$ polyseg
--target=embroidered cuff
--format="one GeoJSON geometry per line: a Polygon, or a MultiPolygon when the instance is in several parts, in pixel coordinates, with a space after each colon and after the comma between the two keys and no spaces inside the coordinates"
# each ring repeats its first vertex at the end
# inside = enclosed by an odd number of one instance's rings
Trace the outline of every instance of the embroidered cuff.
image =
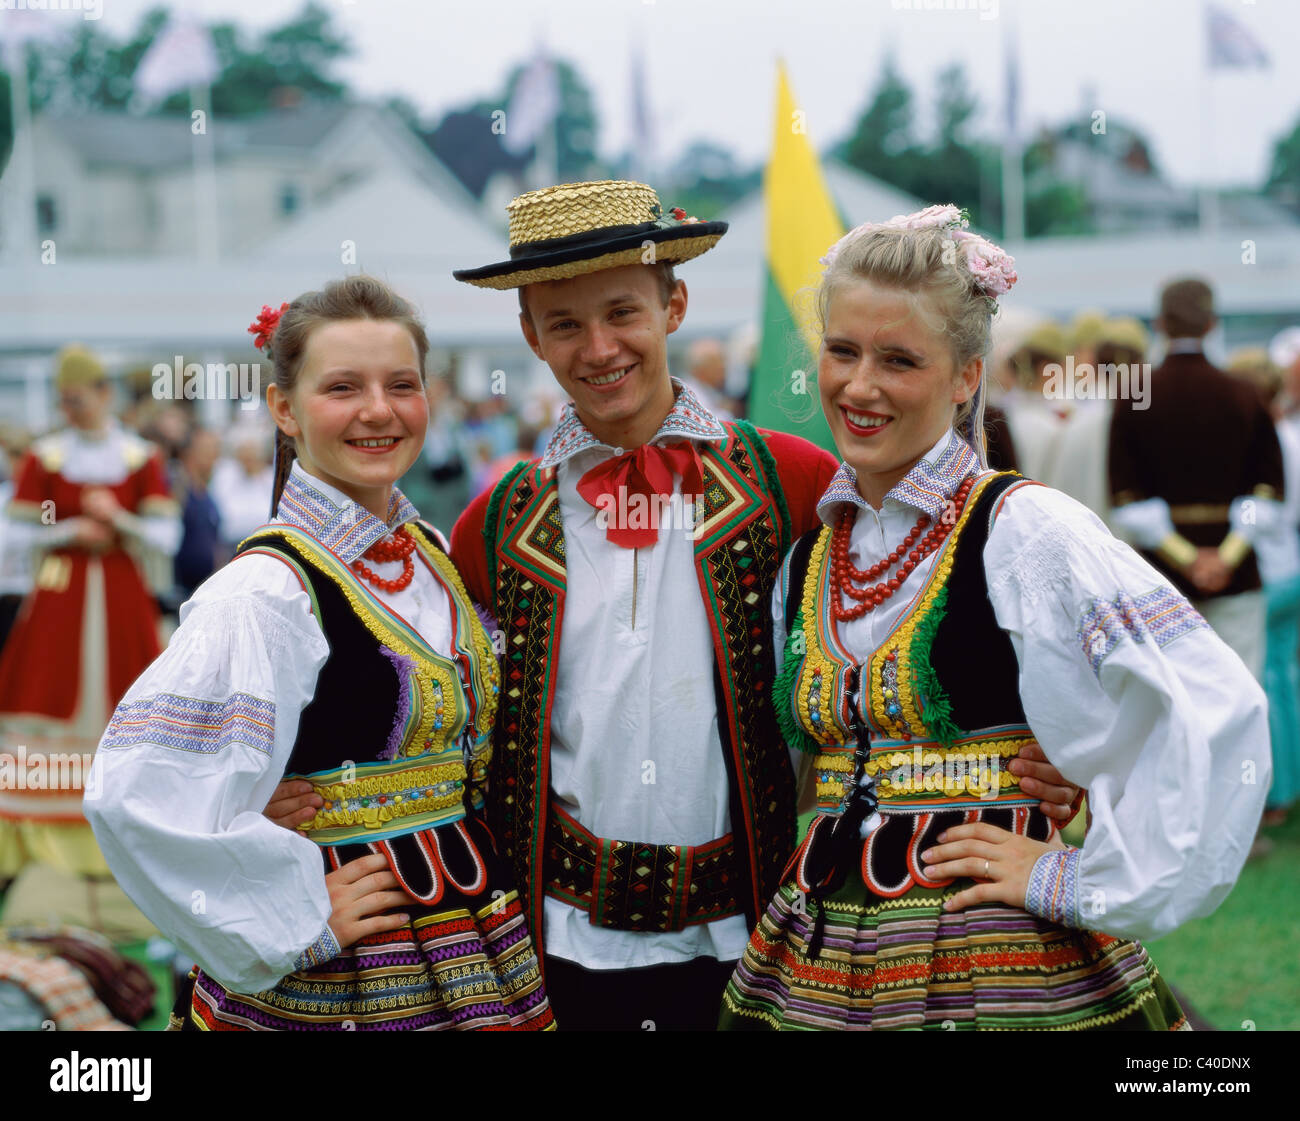
{"type": "Polygon", "coordinates": [[[1064,850],[1052,850],[1039,857],[1031,870],[1026,895],[1025,909],[1031,913],[1065,927],[1083,929],[1078,914],[1078,866],[1081,850],[1072,848],[1064,850]]]}
{"type": "Polygon", "coordinates": [[[327,924],[315,941],[310,944],[295,960],[294,972],[306,971],[332,959],[341,953],[341,949],[332,930],[327,924]]]}

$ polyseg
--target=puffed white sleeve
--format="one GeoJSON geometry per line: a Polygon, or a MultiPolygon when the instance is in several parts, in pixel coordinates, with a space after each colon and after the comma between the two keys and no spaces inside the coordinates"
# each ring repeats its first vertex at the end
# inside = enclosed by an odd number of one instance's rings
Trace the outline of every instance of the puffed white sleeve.
{"type": "Polygon", "coordinates": [[[115,878],[144,914],[188,955],[231,991],[256,992],[273,986],[285,975],[336,955],[340,949],[326,922],[331,911],[319,847],[303,836],[274,824],[261,813],[286,769],[301,713],[311,699],[329,648],[301,584],[288,566],[269,556],[246,556],[218,571],[181,610],[181,621],[167,648],[130,688],[115,711],[96,754],[83,808],[115,878]]]}
{"type": "Polygon", "coordinates": [[[1181,594],[1129,547],[1113,538],[1095,514],[1057,490],[1025,484],[1008,494],[988,539],[984,559],[991,602],[999,625],[1010,635],[1020,667],[1020,694],[1030,726],[1048,758],[1069,781],[1087,789],[1092,821],[1082,850],[1053,851],[1038,860],[1031,876],[1026,909],[1067,926],[1092,928],[1123,937],[1152,939],[1213,911],[1230,891],[1252,845],[1272,773],[1265,695],[1243,663],[1181,594]]]}

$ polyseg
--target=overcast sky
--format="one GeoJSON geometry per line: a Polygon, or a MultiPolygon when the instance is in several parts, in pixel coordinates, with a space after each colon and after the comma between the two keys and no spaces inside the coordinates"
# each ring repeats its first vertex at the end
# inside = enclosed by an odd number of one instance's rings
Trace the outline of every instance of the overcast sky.
{"type": "MultiPolygon", "coordinates": [[[[661,164],[699,137],[720,141],[749,163],[764,158],[771,140],[775,60],[783,56],[814,142],[821,148],[843,137],[860,112],[885,56],[890,55],[928,108],[936,72],[952,60],[963,61],[982,100],[977,132],[992,136],[1002,131],[1004,43],[1010,30],[1019,44],[1022,123],[1028,129],[1074,116],[1087,121],[1095,108],[1132,122],[1151,139],[1158,164],[1176,182],[1258,183],[1267,170],[1274,140],[1291,129],[1300,113],[1300,68],[1282,50],[1300,45],[1300,4],[1293,0],[1217,0],[1217,6],[1240,22],[1271,54],[1269,69],[1204,71],[1204,5],[1195,0],[981,0],[945,0],[954,10],[920,10],[937,0],[326,0],[356,51],[340,72],[363,95],[402,94],[432,116],[472,99],[496,96],[510,67],[542,44],[575,64],[598,95],[601,151],[611,155],[626,147],[630,130],[629,48],[643,43],[661,164]]],[[[301,0],[184,0],[184,9],[262,29],[299,10],[301,0]]],[[[104,24],[116,32],[126,31],[156,0],[102,0],[104,24]]]]}

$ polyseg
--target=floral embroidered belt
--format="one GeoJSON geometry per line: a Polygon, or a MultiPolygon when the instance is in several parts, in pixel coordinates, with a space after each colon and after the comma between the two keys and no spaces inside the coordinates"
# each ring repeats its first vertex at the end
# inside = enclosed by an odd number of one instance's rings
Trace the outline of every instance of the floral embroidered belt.
{"type": "MultiPolygon", "coordinates": [[[[395,837],[463,819],[467,774],[460,745],[451,745],[445,750],[402,759],[358,764],[304,775],[288,774],[284,777],[307,780],[325,803],[313,819],[297,829],[320,846],[336,846],[395,837]]],[[[475,788],[472,803],[480,809],[483,799],[475,788]]]]}
{"type": "Polygon", "coordinates": [[[736,856],[732,834],[700,846],[659,845],[598,838],[551,800],[543,870],[546,894],[587,912],[592,925],[621,930],[670,932],[743,912],[735,889],[745,881],[736,869],[736,856]]]}
{"type": "MultiPolygon", "coordinates": [[[[1005,767],[1026,745],[1037,742],[1028,727],[1003,726],[971,735],[946,746],[934,741],[872,740],[865,769],[875,782],[881,814],[1038,805],[1038,799],[1020,792],[1018,778],[1005,767]]],[[[837,808],[852,778],[855,764],[852,750],[819,753],[814,760],[819,806],[824,809],[837,808]]]]}

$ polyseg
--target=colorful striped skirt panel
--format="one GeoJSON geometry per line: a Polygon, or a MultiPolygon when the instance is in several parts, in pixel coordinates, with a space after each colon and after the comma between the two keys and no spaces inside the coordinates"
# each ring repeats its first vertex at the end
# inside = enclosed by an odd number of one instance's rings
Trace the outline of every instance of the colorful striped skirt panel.
{"type": "Polygon", "coordinates": [[[388,853],[392,868],[410,899],[402,909],[412,920],[395,931],[367,937],[316,967],[286,976],[275,988],[254,994],[231,993],[201,970],[197,973],[185,1030],[553,1030],[554,1023],[523,909],[494,850],[491,834],[476,816],[372,845],[350,844],[323,848],[328,870],[376,850],[388,853]]]}
{"type": "MultiPolygon", "coordinates": [[[[918,852],[923,835],[969,817],[945,814],[886,818],[891,832],[915,831],[913,844],[863,842],[861,865],[819,901],[799,875],[820,835],[830,835],[831,816],[819,817],[787,870],[787,879],[762,917],[724,995],[721,1028],[733,1030],[907,1029],[990,1030],[1167,1030],[1187,1027],[1183,1013],[1140,943],[1059,927],[1019,909],[997,904],[974,906],[951,914],[941,911],[944,901],[973,884],[969,879],[931,887],[919,881],[906,854],[918,852]],[[809,951],[820,920],[821,945],[815,958],[809,951]]],[[[1034,835],[1047,821],[1036,811],[1016,814],[1015,831],[1034,835]]]]}

